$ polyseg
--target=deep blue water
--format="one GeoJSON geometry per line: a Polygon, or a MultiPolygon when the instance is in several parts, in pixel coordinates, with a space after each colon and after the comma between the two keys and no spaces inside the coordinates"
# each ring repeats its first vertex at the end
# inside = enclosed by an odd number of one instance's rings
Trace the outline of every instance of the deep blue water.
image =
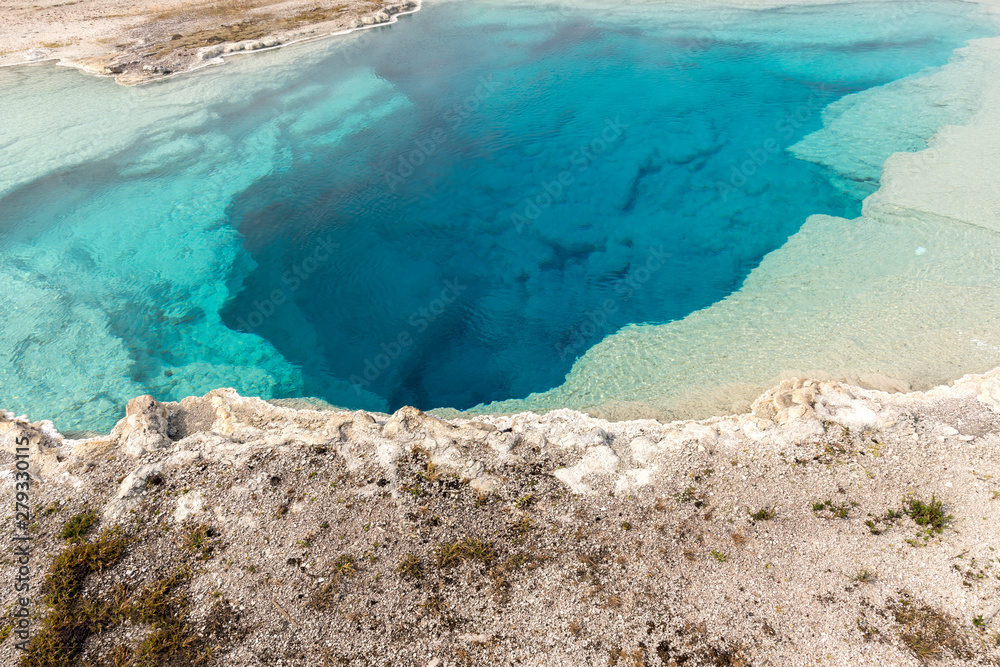
{"type": "Polygon", "coordinates": [[[579,354],[626,323],[669,321],[709,305],[735,290],[764,254],[781,245],[813,212],[854,217],[861,203],[834,188],[821,169],[790,157],[783,149],[821,125],[820,109],[842,96],[945,61],[953,48],[977,29],[956,15],[954,33],[912,16],[914,33],[885,43],[871,36],[872,9],[848,6],[741,15],[720,32],[711,13],[689,16],[683,31],[643,24],[597,25],[579,13],[531,26],[529,44],[515,42],[499,12],[496,22],[474,19],[475,5],[436,6],[365,56],[376,72],[414,105],[331,150],[298,139],[293,169],[262,180],[235,198],[230,217],[259,266],[224,315],[228,325],[265,336],[289,359],[306,369],[307,393],[323,395],[329,374],[384,397],[392,409],[406,404],[463,408],[558,386],[579,354]],[[269,319],[273,290],[301,285],[269,319]],[[795,42],[773,41],[772,25],[794,37],[795,42]],[[863,40],[842,42],[843,30],[854,30],[863,40]],[[432,35],[417,28],[421,20],[436,24],[432,35]],[[328,262],[320,242],[337,245],[328,262]]]}
{"type": "Polygon", "coordinates": [[[60,428],[108,429],[131,396],[147,391],[167,401],[225,386],[263,397],[319,396],[339,406],[386,410],[405,405],[464,408],[557,387],[580,355],[627,323],[667,323],[731,295],[765,254],[782,245],[812,213],[857,216],[861,203],[819,166],[793,158],[785,149],[822,125],[822,109],[841,97],[945,63],[956,46],[992,31],[976,6],[946,1],[872,2],[750,12],[674,4],[531,5],[437,2],[390,27],[259,55],[159,84],[132,89],[54,69],[1,71],[0,133],[0,280],[6,291],[0,326],[0,407],[56,419],[60,428]]]}

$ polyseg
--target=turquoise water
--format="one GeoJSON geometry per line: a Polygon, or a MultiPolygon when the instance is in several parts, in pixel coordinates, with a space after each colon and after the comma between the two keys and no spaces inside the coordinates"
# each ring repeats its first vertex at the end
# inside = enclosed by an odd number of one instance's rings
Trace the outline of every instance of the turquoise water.
{"type": "Polygon", "coordinates": [[[842,177],[785,150],[822,125],[821,110],[843,97],[944,63],[964,41],[994,32],[975,7],[956,2],[871,3],[748,11],[677,5],[548,7],[435,2],[389,28],[231,61],[224,67],[129,91],[72,72],[37,69],[0,72],[0,84],[9,92],[0,109],[11,122],[0,140],[8,164],[0,182],[0,281],[9,286],[0,339],[0,406],[55,420],[63,429],[107,429],[131,396],[148,391],[165,401],[226,386],[264,397],[319,396],[339,406],[389,410],[405,405],[465,408],[557,387],[581,354],[628,323],[674,321],[732,294],[765,254],[782,245],[814,212],[854,218],[868,187],[845,186],[842,177]]]}

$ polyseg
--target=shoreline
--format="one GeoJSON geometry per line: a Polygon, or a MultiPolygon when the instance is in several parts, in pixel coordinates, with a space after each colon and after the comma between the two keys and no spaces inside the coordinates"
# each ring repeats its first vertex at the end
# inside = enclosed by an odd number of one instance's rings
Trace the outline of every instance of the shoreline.
{"type": "MultiPolygon", "coordinates": [[[[206,22],[197,18],[198,5],[190,6],[193,18],[180,13],[174,23],[163,15],[137,14],[138,23],[118,28],[108,34],[100,31],[89,36],[90,44],[56,42],[19,50],[4,50],[5,41],[0,40],[0,68],[52,63],[98,77],[113,78],[121,85],[130,86],[170,79],[180,75],[223,64],[227,57],[274,50],[282,47],[349,34],[367,29],[393,25],[399,17],[415,13],[423,7],[421,0],[381,0],[372,4],[356,1],[354,5],[339,5],[323,12],[320,7],[290,17],[287,6],[279,14],[257,16],[247,12],[230,15],[231,23],[206,22]],[[95,48],[97,44],[130,40],[133,44],[119,44],[112,48],[95,48]]],[[[291,0],[294,9],[306,0],[291,0]]],[[[38,25],[28,22],[21,27],[27,30],[38,25]]],[[[150,11],[162,11],[162,5],[155,5],[150,11]]],[[[256,0],[264,3],[276,0],[256,0]]],[[[178,13],[185,8],[174,8],[178,13]]],[[[232,0],[251,2],[255,0],[232,0]]]]}
{"type": "MultiPolygon", "coordinates": [[[[400,16],[406,16],[418,12],[422,7],[422,0],[413,0],[414,8],[393,14],[387,23],[381,24],[364,25],[350,28],[336,32],[305,36],[292,41],[284,42],[272,46],[250,51],[239,50],[221,54],[216,58],[194,67],[158,77],[120,85],[133,86],[163,81],[211,67],[225,64],[225,59],[232,57],[246,56],[276,50],[281,48],[334,37],[346,35],[365,30],[389,26],[395,24],[400,16]]],[[[63,58],[55,56],[34,61],[6,63],[0,63],[0,68],[17,67],[50,64],[77,70],[87,75],[102,78],[113,78],[117,75],[103,73],[94,71],[73,61],[68,61],[63,58]]]]}
{"type": "MultiPolygon", "coordinates": [[[[443,421],[408,407],[391,414],[289,409],[222,389],[169,404],[138,396],[110,434],[84,440],[65,439],[47,422],[30,422],[0,410],[1,488],[11,499],[15,494],[15,460],[30,478],[30,501],[36,509],[31,565],[39,580],[59,578],[58,558],[101,542],[114,553],[79,593],[81,603],[114,599],[113,583],[128,579],[136,590],[169,590],[178,607],[176,630],[227,667],[275,663],[265,651],[282,650],[291,665],[318,665],[335,655],[414,664],[620,664],[621,654],[658,659],[633,664],[790,665],[834,660],[834,664],[888,664],[917,667],[931,654],[951,665],[994,664],[1000,657],[997,532],[1000,515],[1000,372],[962,378],[951,387],[913,394],[885,394],[832,382],[788,381],[760,396],[749,414],[663,425],[651,420],[612,423],[570,411],[443,421]],[[233,610],[219,628],[219,606],[233,610]],[[66,542],[68,527],[87,534],[66,542]]],[[[111,621],[75,647],[87,661],[125,650],[143,655],[150,626],[111,621]]],[[[40,619],[64,614],[68,622],[88,623],[75,607],[50,606],[37,594],[27,601],[40,619]]],[[[68,639],[36,620],[30,636],[35,654],[68,639]]],[[[13,664],[14,641],[0,643],[0,659],[13,664]]]]}
{"type": "Polygon", "coordinates": [[[423,0],[408,0],[406,4],[414,5],[413,7],[390,15],[390,19],[384,23],[377,23],[350,28],[336,32],[305,36],[287,42],[283,42],[270,47],[266,47],[249,51],[234,51],[220,54],[217,58],[186,70],[156,78],[125,85],[140,85],[162,81],[192,73],[211,67],[224,65],[226,59],[232,57],[247,56],[314,41],[351,34],[357,32],[391,26],[398,22],[399,17],[417,13],[423,7],[423,0]]]}
{"type": "MultiPolygon", "coordinates": [[[[422,0],[379,1],[377,7],[349,17],[351,25],[345,26],[340,23],[317,32],[316,28],[332,21],[326,20],[308,23],[291,30],[276,28],[250,39],[216,43],[199,49],[222,47],[218,54],[202,58],[201,53],[196,54],[196,59],[187,59],[183,67],[175,71],[161,71],[152,58],[140,57],[125,71],[116,71],[115,61],[137,55],[127,48],[118,48],[96,55],[92,52],[85,54],[71,48],[76,44],[59,44],[4,51],[0,38],[0,68],[34,65],[54,62],[58,65],[75,69],[85,74],[115,79],[117,83],[128,86],[170,79],[177,76],[221,64],[230,56],[269,51],[286,46],[350,34],[357,31],[391,25],[398,21],[397,17],[417,13],[422,7],[422,0]],[[8,58],[22,56],[21,60],[8,62],[8,58]]],[[[715,0],[714,4],[732,9],[759,10],[826,4],[834,0],[715,0]]],[[[140,24],[92,37],[97,42],[107,42],[125,39],[148,24],[140,24]]],[[[1000,13],[1000,0],[961,0],[970,4],[982,5],[1000,13]]],[[[183,30],[172,35],[173,39],[188,37],[190,33],[183,30]]],[[[37,23],[29,23],[24,28],[38,27],[37,23]]],[[[135,17],[155,20],[140,13],[135,17]]],[[[196,3],[189,6],[194,11],[200,9],[196,3]]],[[[155,5],[156,10],[162,10],[163,5],[155,5]]],[[[256,0],[263,3],[276,0],[256,0]]],[[[248,2],[255,0],[230,0],[248,2]]],[[[70,1],[64,5],[78,4],[70,1]]]]}

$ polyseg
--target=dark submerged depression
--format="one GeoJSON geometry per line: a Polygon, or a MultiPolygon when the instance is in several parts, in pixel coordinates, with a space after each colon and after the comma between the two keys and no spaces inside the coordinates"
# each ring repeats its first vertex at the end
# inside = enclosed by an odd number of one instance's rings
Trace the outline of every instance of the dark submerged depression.
{"type": "Polygon", "coordinates": [[[258,182],[234,200],[229,214],[258,266],[223,315],[228,326],[264,336],[306,373],[306,394],[325,396],[333,378],[347,379],[357,387],[355,407],[396,409],[402,405],[466,408],[558,386],[578,356],[627,323],[666,323],[732,294],[765,254],[778,247],[814,212],[854,217],[861,203],[833,187],[820,167],[791,158],[784,149],[821,125],[821,109],[840,97],[945,61],[960,41],[940,29],[940,17],[904,15],[887,36],[879,17],[890,5],[832,7],[737,14],[721,28],[710,11],[684,14],[684,21],[597,24],[581,16],[519,7],[520,24],[506,25],[508,9],[435,4],[364,44],[364,51],[330,65],[368,68],[406,100],[395,112],[337,142],[325,141],[326,127],[284,136],[294,166],[258,182]]]}

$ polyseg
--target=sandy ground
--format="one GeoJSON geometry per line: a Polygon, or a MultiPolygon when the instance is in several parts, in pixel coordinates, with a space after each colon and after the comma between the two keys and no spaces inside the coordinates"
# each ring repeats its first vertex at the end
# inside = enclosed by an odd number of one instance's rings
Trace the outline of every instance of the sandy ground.
{"type": "Polygon", "coordinates": [[[888,394],[831,382],[789,381],[760,397],[749,414],[692,422],[607,422],[568,410],[445,422],[406,407],[393,415],[290,409],[222,390],[168,405],[140,396],[108,437],[67,441],[50,427],[0,411],[0,494],[8,504],[0,569],[14,583],[20,535],[33,547],[25,575],[34,585],[23,597],[5,594],[0,622],[0,663],[12,665],[396,665],[436,667],[471,665],[657,666],[840,665],[999,665],[1000,645],[1000,371],[923,393],[888,394]],[[28,641],[12,632],[23,607],[31,617],[28,641]],[[12,514],[17,491],[31,512],[27,522],[12,514]],[[33,482],[18,489],[17,464],[33,482]]]}
{"type": "Polygon", "coordinates": [[[177,0],[80,0],[65,2],[49,0],[8,0],[0,13],[0,66],[55,59],[96,74],[114,75],[121,84],[137,83],[196,68],[229,52],[255,50],[392,21],[394,15],[416,10],[419,4],[413,0],[223,0],[219,1],[177,0]]]}

